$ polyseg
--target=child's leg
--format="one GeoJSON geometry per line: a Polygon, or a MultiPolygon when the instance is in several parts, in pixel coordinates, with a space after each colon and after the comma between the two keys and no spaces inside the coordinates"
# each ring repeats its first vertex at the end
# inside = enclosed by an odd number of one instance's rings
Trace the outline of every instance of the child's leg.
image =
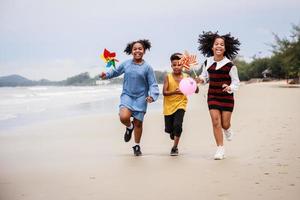
{"type": "Polygon", "coordinates": [[[180,109],[176,111],[174,116],[173,129],[175,137],[174,140],[174,145],[172,146],[177,147],[179,142],[182,131],[183,118],[184,118],[185,111],[182,109],[180,109]]]}
{"type": "Polygon", "coordinates": [[[164,116],[165,126],[165,132],[171,135],[170,136],[170,137],[173,141],[174,139],[173,127],[174,121],[174,114],[172,115],[166,115],[164,116]]]}
{"type": "Polygon", "coordinates": [[[141,139],[143,126],[143,122],[134,118],[133,122],[134,124],[135,129],[134,127],[134,129],[135,143],[138,144],[139,144],[141,139]]]}
{"type": "Polygon", "coordinates": [[[221,120],[222,128],[226,130],[230,128],[231,124],[230,121],[231,123],[231,118],[232,112],[227,111],[223,111],[221,114],[221,120]]]}
{"type": "Polygon", "coordinates": [[[121,123],[125,125],[126,127],[130,127],[131,125],[130,118],[132,114],[131,110],[127,109],[129,108],[123,107],[121,109],[120,107],[119,115],[121,123]]]}
{"type": "Polygon", "coordinates": [[[213,109],[211,109],[209,110],[212,122],[214,135],[216,142],[217,146],[223,146],[223,136],[221,120],[221,112],[219,110],[213,109]]]}
{"type": "Polygon", "coordinates": [[[176,136],[175,135],[174,140],[173,147],[177,147],[179,143],[180,137],[176,136]]]}
{"type": "Polygon", "coordinates": [[[224,134],[227,141],[231,141],[233,136],[233,133],[230,128],[231,124],[230,122],[231,120],[231,116],[232,112],[227,111],[223,111],[221,115],[222,115],[221,118],[222,127],[224,130],[224,134]]]}

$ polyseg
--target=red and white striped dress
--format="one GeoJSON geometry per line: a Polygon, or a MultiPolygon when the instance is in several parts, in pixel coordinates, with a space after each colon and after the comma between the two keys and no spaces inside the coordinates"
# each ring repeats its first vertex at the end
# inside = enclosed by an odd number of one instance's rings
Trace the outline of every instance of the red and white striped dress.
{"type": "Polygon", "coordinates": [[[232,80],[230,74],[229,74],[232,67],[233,67],[233,63],[231,62],[226,63],[225,65],[218,69],[216,69],[218,63],[214,62],[211,66],[207,68],[209,83],[208,95],[207,100],[209,109],[216,109],[222,111],[227,111],[232,112],[234,107],[234,98],[233,93],[224,92],[223,89],[225,89],[221,86],[224,84],[231,85],[232,80]]]}

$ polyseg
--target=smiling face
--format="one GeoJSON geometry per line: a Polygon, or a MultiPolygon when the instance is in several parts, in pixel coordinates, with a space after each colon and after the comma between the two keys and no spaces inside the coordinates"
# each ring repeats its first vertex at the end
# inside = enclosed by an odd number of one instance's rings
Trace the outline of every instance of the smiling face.
{"type": "Polygon", "coordinates": [[[142,44],[137,42],[133,45],[132,50],[133,59],[136,61],[141,61],[145,52],[145,50],[142,44]]]}
{"type": "Polygon", "coordinates": [[[182,68],[184,67],[180,64],[179,60],[172,60],[171,62],[171,66],[173,70],[173,73],[177,75],[182,73],[182,68]]]}
{"type": "Polygon", "coordinates": [[[225,42],[223,38],[216,38],[215,40],[212,48],[213,54],[216,57],[223,57],[225,52],[225,42]]]}

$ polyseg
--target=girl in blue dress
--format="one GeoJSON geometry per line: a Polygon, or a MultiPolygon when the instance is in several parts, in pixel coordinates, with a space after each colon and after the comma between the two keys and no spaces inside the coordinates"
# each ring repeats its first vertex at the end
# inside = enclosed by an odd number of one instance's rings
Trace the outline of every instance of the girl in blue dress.
{"type": "Polygon", "coordinates": [[[125,49],[124,52],[129,55],[131,54],[134,57],[120,64],[115,70],[111,70],[105,73],[104,72],[100,75],[102,79],[110,79],[124,74],[123,87],[120,99],[121,100],[119,108],[119,115],[121,123],[126,126],[124,137],[125,142],[130,141],[133,130],[134,132],[135,145],[133,147],[134,156],[138,156],[142,155],[140,144],[142,133],[144,115],[145,115],[147,108],[147,103],[151,103],[158,99],[159,94],[159,90],[157,82],[152,68],[143,58],[146,50],[150,50],[152,44],[147,40],[137,40],[139,41],[134,41],[128,44],[125,49]],[[132,116],[133,120],[130,120],[132,116]]]}

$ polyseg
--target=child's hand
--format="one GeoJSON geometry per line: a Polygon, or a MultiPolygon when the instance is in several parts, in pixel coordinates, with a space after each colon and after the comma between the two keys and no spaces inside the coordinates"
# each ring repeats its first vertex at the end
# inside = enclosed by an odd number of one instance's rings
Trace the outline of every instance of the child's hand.
{"type": "Polygon", "coordinates": [[[147,98],[146,96],[146,100],[148,103],[152,103],[154,101],[152,97],[151,96],[148,96],[147,98]]]}
{"type": "Polygon", "coordinates": [[[177,89],[176,87],[176,91],[175,89],[174,94],[183,94],[178,87],[177,89]]]}
{"type": "Polygon", "coordinates": [[[204,80],[199,77],[196,77],[195,80],[197,84],[201,83],[202,85],[204,82],[204,80]]]}
{"type": "Polygon", "coordinates": [[[226,85],[228,84],[223,84],[222,87],[223,89],[224,87],[223,92],[227,92],[230,93],[232,91],[230,86],[226,85]]]}
{"type": "Polygon", "coordinates": [[[106,79],[106,74],[107,73],[103,72],[98,76],[102,79],[106,79]]]}

